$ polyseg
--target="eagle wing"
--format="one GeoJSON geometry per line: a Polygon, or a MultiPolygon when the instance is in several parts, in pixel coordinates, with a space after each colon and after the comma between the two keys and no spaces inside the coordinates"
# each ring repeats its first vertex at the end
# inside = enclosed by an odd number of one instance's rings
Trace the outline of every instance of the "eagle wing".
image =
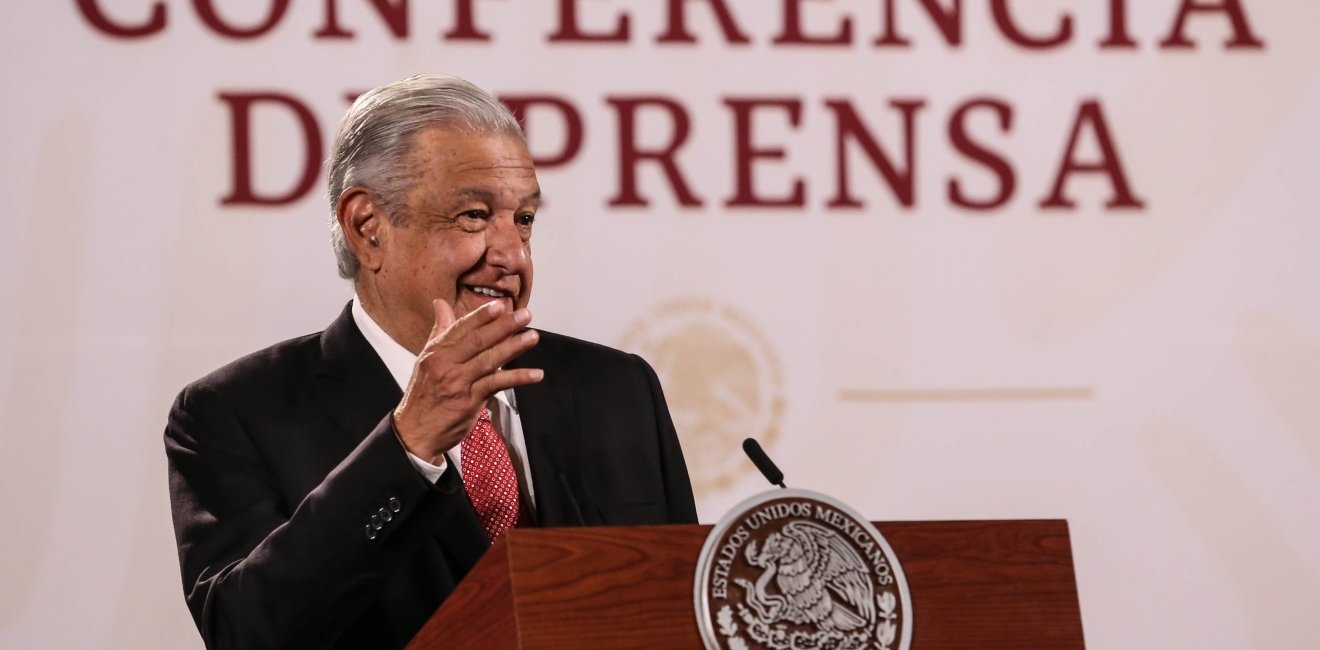
{"type": "Polygon", "coordinates": [[[872,624],[876,621],[874,588],[868,576],[869,572],[860,555],[836,532],[809,521],[795,521],[785,525],[784,532],[799,540],[811,539],[811,543],[805,545],[809,550],[811,571],[830,592],[849,605],[861,620],[851,621],[839,627],[850,629],[866,624],[872,624]]]}

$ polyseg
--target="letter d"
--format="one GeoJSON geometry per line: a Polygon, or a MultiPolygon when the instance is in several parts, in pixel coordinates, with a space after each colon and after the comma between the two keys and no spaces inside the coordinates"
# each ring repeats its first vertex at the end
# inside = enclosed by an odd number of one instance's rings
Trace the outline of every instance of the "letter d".
{"type": "Polygon", "coordinates": [[[230,192],[221,199],[221,205],[284,205],[297,201],[309,192],[319,176],[320,162],[323,156],[323,145],[317,122],[309,109],[299,100],[288,95],[273,93],[222,93],[217,96],[229,106],[232,141],[233,183],[230,192]],[[293,188],[282,194],[271,193],[258,194],[252,184],[251,110],[257,103],[286,107],[296,117],[301,128],[305,155],[301,174],[293,188]]]}

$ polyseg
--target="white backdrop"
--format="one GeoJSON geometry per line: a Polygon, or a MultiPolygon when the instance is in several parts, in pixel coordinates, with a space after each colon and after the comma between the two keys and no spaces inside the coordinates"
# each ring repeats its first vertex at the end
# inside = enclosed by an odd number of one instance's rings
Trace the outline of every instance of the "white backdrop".
{"type": "MultiPolygon", "coordinates": [[[[965,2],[953,45],[916,0],[726,1],[746,44],[728,44],[708,1],[401,2],[408,35],[397,36],[371,2],[81,0],[7,3],[0,11],[4,120],[0,123],[4,238],[0,236],[0,646],[7,648],[200,648],[183,602],[170,523],[161,432],[172,396],[187,382],[248,351],[326,326],[349,296],[328,251],[323,183],[286,205],[221,205],[234,188],[234,121],[223,94],[281,93],[303,103],[327,141],[346,105],[345,94],[421,71],[455,72],[503,96],[555,95],[582,116],[582,146],[570,162],[540,172],[548,203],[537,221],[535,325],[641,352],[659,369],[686,447],[704,522],[765,485],[736,448],[741,436],[758,435],[795,486],[830,492],[876,520],[1066,517],[1071,531],[1086,637],[1090,647],[1320,648],[1320,508],[1320,321],[1316,157],[1320,147],[1320,4],[1278,0],[965,2]],[[637,189],[647,206],[610,206],[621,192],[622,104],[660,96],[683,110],[691,130],[672,159],[699,206],[686,206],[656,162],[636,162],[637,189]],[[732,208],[740,164],[734,101],[763,100],[751,112],[749,149],[773,151],[749,162],[756,195],[781,199],[801,180],[801,206],[732,208]],[[839,102],[849,105],[879,148],[913,179],[910,199],[892,191],[853,132],[844,129],[846,172],[839,167],[839,102]],[[582,32],[609,33],[627,15],[626,42],[551,42],[565,7],[575,8],[582,32]],[[850,44],[774,44],[793,5],[806,33],[827,37],[851,20],[850,44]],[[1044,39],[1069,15],[1069,37],[1057,46],[1030,50],[1009,38],[991,9],[1002,4],[1019,31],[1044,39]],[[1104,155],[1101,130],[1140,209],[1110,209],[1116,177],[1084,168],[1104,155]],[[1005,188],[990,159],[1013,176],[1013,192],[994,210],[967,210],[949,198],[952,178],[972,200],[989,201],[1005,188]],[[164,24],[139,39],[111,35],[87,17],[98,8],[113,25],[145,27],[158,5],[164,24]],[[1083,168],[1064,180],[1073,209],[1041,209],[1066,158],[1083,168]],[[694,43],[663,42],[671,3],[684,8],[694,43]],[[463,5],[490,41],[444,39],[463,5]],[[236,30],[272,26],[252,39],[231,39],[207,24],[199,6],[236,30]],[[888,5],[908,46],[876,45],[888,5]],[[351,38],[319,38],[330,6],[351,38]],[[1070,136],[1087,101],[1095,107],[1070,155],[1070,136]],[[841,176],[860,207],[836,207],[841,176]],[[909,135],[894,101],[914,104],[909,135]],[[1161,47],[1178,31],[1193,47],[1161,47]],[[977,102],[999,101],[1008,119],[977,102]],[[1230,18],[1240,8],[1248,34],[1230,18]]],[[[307,146],[288,107],[265,103],[251,113],[251,172],[257,193],[286,194],[297,182],[307,146]]],[[[528,114],[532,149],[544,158],[562,150],[568,135],[558,114],[544,107],[528,114]]],[[[636,147],[661,150],[674,136],[673,115],[652,103],[637,111],[636,147]]]]}

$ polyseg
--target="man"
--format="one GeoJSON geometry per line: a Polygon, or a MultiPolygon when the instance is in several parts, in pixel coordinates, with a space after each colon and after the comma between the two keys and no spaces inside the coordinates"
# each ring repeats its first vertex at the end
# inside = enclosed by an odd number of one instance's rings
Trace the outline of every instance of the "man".
{"type": "Polygon", "coordinates": [[[492,542],[514,525],[547,526],[695,522],[695,507],[682,455],[655,373],[639,357],[527,327],[533,272],[529,245],[540,192],[521,130],[506,108],[476,86],[452,77],[422,75],[374,89],[357,100],[342,123],[329,169],[332,235],[341,275],[354,281],[355,298],[324,332],[281,343],[234,362],[183,389],[170,414],[165,436],[175,526],[186,600],[209,648],[387,648],[404,646],[492,542]]]}

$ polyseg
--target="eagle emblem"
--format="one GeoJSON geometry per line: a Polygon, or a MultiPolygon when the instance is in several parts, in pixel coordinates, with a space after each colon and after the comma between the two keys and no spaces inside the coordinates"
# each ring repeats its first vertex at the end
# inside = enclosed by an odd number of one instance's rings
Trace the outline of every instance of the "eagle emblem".
{"type": "Polygon", "coordinates": [[[762,620],[772,624],[782,621],[819,626],[821,630],[846,632],[875,625],[876,604],[866,565],[856,551],[837,533],[811,521],[791,521],[779,531],[770,534],[759,549],[755,541],[749,542],[745,552],[746,562],[764,570],[754,583],[742,578],[734,579],[746,592],[745,602],[762,620]]]}
{"type": "Polygon", "coordinates": [[[699,557],[694,591],[699,631],[708,650],[791,650],[814,649],[845,650],[908,650],[912,633],[911,600],[902,568],[887,541],[872,524],[845,505],[825,495],[799,488],[767,492],[744,501],[720,521],[711,532],[699,557]]]}

